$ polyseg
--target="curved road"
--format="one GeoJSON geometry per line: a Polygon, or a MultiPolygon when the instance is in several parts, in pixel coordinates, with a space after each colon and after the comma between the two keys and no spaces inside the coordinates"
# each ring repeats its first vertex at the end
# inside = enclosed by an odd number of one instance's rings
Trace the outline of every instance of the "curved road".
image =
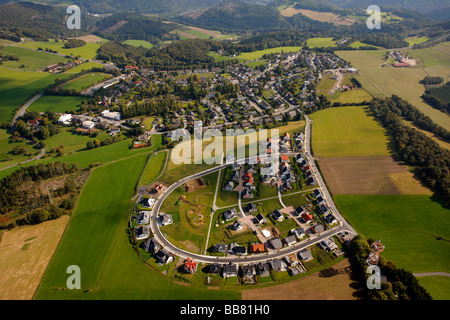
{"type": "MultiPolygon", "coordinates": [[[[340,225],[327,230],[323,232],[318,236],[314,236],[306,240],[287,247],[264,254],[241,256],[229,256],[225,257],[211,256],[189,252],[177,247],[165,238],[160,229],[157,220],[162,204],[170,193],[188,181],[202,177],[221,170],[230,165],[230,163],[221,165],[181,179],[167,188],[159,198],[155,202],[150,219],[150,226],[156,241],[166,250],[172,254],[181,257],[185,259],[190,258],[202,263],[255,263],[264,262],[271,259],[281,258],[287,255],[299,252],[305,248],[317,243],[338,233],[347,231],[353,235],[357,235],[357,233],[351,226],[342,216],[335,205],[317,168],[310,152],[310,144],[311,120],[305,115],[307,124],[305,129],[306,143],[305,147],[306,155],[310,160],[311,167],[324,197],[336,217],[340,221],[340,225]]],[[[243,164],[248,160],[252,160],[256,157],[252,158],[237,160],[236,164],[243,164]]]]}

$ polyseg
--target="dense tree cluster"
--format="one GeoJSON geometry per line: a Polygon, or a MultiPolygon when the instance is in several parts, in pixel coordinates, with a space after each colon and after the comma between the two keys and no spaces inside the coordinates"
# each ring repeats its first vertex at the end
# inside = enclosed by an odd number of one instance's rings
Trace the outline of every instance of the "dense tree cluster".
{"type": "Polygon", "coordinates": [[[154,43],[162,42],[160,40],[175,40],[176,35],[168,33],[177,28],[177,25],[164,23],[155,18],[128,12],[126,13],[120,13],[109,16],[96,23],[93,27],[94,32],[102,37],[119,42],[121,42],[129,39],[144,40],[154,43]]]}
{"type": "Polygon", "coordinates": [[[401,115],[401,109],[402,101],[394,96],[390,99],[380,100],[376,99],[371,102],[370,107],[374,115],[384,126],[392,137],[395,145],[395,150],[401,160],[413,168],[416,175],[423,183],[437,194],[445,203],[450,204],[450,151],[443,148],[433,140],[417,130],[404,124],[401,115]]]}
{"type": "Polygon", "coordinates": [[[86,42],[84,40],[78,39],[67,39],[69,40],[65,43],[64,47],[69,49],[71,48],[75,48],[82,47],[86,45],[86,42]]]}
{"type": "Polygon", "coordinates": [[[26,189],[21,187],[32,182],[38,183],[41,181],[70,174],[79,172],[80,170],[78,164],[74,163],[56,162],[52,162],[47,164],[40,164],[35,166],[23,167],[17,170],[10,175],[2,179],[0,185],[0,214],[5,214],[12,210],[14,210],[18,207],[33,207],[40,200],[33,197],[27,196],[26,189]]]}
{"type": "Polygon", "coordinates": [[[351,251],[352,251],[356,266],[360,274],[364,276],[364,297],[373,300],[432,300],[432,299],[428,292],[418,282],[414,275],[410,271],[400,268],[400,269],[391,261],[387,260],[382,256],[380,256],[378,266],[382,275],[386,276],[387,282],[381,282],[381,289],[368,290],[366,286],[366,282],[370,274],[366,273],[367,265],[365,261],[371,251],[370,244],[375,241],[372,239],[367,240],[364,235],[358,234],[353,240],[351,244],[351,251]]]}
{"type": "Polygon", "coordinates": [[[421,97],[428,103],[433,107],[446,113],[450,115],[450,82],[447,82],[446,84],[440,87],[427,89],[421,97]]]}
{"type": "Polygon", "coordinates": [[[432,85],[441,84],[445,81],[444,80],[442,77],[438,76],[426,76],[422,81],[421,79],[420,83],[426,85],[432,85]]]}

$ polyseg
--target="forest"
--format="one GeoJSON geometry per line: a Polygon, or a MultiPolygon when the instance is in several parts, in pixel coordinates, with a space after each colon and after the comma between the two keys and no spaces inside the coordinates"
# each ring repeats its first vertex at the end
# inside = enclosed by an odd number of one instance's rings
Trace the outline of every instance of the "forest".
{"type": "Polygon", "coordinates": [[[433,107],[446,113],[450,115],[450,82],[447,82],[446,84],[440,87],[431,88],[427,89],[421,97],[424,100],[433,107]]]}
{"type": "Polygon", "coordinates": [[[86,177],[81,178],[81,171],[76,163],[52,162],[50,163],[20,168],[8,176],[2,179],[0,183],[0,216],[1,218],[0,229],[9,229],[19,225],[34,224],[57,218],[74,208],[77,195],[86,177]],[[47,182],[51,180],[53,184],[60,180],[60,187],[52,188],[47,182]]]}

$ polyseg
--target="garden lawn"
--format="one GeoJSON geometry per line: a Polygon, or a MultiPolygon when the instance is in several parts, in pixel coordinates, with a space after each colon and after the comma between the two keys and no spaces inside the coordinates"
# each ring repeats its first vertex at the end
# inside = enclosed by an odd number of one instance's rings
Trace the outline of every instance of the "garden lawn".
{"type": "Polygon", "coordinates": [[[313,120],[312,133],[313,152],[316,156],[323,157],[365,156],[390,155],[387,148],[388,140],[384,130],[368,113],[368,108],[361,106],[347,107],[331,108],[313,113],[310,118],[313,120]]]}

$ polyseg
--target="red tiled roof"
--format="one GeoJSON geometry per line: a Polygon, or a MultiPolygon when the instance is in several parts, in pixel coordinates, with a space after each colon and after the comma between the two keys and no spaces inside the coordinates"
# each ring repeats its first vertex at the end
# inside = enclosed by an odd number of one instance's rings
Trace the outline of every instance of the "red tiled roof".
{"type": "Polygon", "coordinates": [[[258,252],[263,252],[265,251],[265,247],[264,244],[255,244],[251,246],[251,252],[255,253],[258,252]]]}

